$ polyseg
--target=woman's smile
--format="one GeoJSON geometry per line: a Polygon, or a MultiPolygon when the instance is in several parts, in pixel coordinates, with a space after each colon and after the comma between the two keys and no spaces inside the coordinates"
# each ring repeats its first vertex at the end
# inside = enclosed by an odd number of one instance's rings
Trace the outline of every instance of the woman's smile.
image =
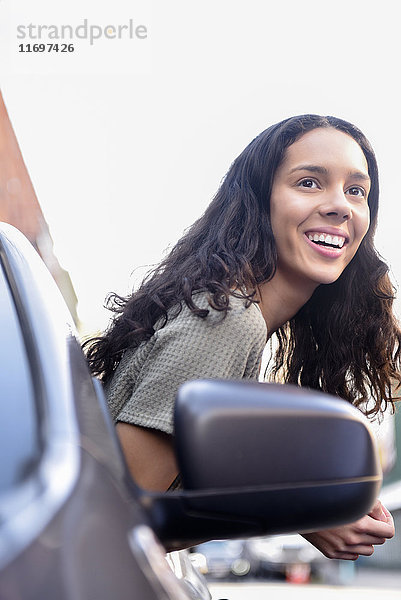
{"type": "Polygon", "coordinates": [[[346,239],[343,235],[339,234],[333,235],[326,233],[319,233],[315,232],[306,234],[306,240],[316,252],[320,253],[323,256],[330,258],[338,258],[345,250],[345,246],[344,246],[346,239]]]}

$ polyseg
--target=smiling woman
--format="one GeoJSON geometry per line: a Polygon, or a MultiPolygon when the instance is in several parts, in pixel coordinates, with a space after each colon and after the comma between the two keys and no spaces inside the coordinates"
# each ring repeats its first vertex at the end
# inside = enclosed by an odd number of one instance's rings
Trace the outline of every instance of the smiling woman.
{"type": "MultiPolygon", "coordinates": [[[[91,371],[103,380],[110,407],[132,475],[139,484],[150,489],[167,489],[177,475],[173,444],[173,407],[178,387],[186,381],[200,378],[257,379],[265,343],[275,333],[279,344],[268,378],[312,387],[340,396],[367,412],[376,413],[393,404],[393,387],[400,384],[400,352],[401,334],[392,312],[393,292],[386,265],[374,249],[373,237],[377,219],[379,187],[376,160],[371,146],[357,127],[338,118],[304,114],[275,124],[253,140],[232,165],[206,212],[187,232],[161,264],[145,279],[140,288],[127,298],[111,294],[108,307],[116,314],[104,335],[84,343],[91,371]],[[367,400],[373,400],[374,408],[367,410],[367,400]]],[[[330,557],[353,559],[358,554],[370,554],[373,546],[394,534],[391,518],[379,506],[361,523],[337,529],[328,542],[318,532],[310,540],[330,557]]]]}

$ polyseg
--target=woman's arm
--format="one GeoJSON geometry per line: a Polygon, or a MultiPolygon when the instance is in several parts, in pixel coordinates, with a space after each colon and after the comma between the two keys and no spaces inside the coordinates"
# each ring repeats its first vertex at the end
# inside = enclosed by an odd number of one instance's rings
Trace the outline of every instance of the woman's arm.
{"type": "Polygon", "coordinates": [[[164,328],[159,329],[139,353],[127,354],[124,366],[113,378],[107,391],[108,401],[130,472],[139,485],[150,490],[167,490],[178,474],[173,445],[174,426],[173,419],[174,407],[177,391],[184,382],[199,379],[225,379],[256,378],[266,338],[266,326],[259,309],[254,306],[246,308],[243,299],[233,298],[230,302],[231,309],[225,316],[209,306],[206,295],[200,295],[195,299],[199,307],[211,309],[206,320],[192,314],[186,306],[177,317],[168,322],[164,328]]]}
{"type": "Polygon", "coordinates": [[[166,491],[177,476],[178,471],[173,444],[173,437],[157,430],[140,427],[119,421],[115,427],[122,447],[129,470],[135,482],[141,487],[150,491],[166,491]]]}
{"type": "Polygon", "coordinates": [[[336,528],[302,535],[327,557],[332,559],[355,560],[361,555],[370,556],[374,551],[373,545],[380,545],[394,536],[395,532],[393,518],[389,512],[378,499],[372,510],[368,515],[353,523],[336,528]]]}

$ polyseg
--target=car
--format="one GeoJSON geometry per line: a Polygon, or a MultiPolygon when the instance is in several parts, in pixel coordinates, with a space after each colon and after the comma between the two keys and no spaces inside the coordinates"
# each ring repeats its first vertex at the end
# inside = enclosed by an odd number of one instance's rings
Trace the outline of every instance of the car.
{"type": "Polygon", "coordinates": [[[25,237],[10,225],[0,223],[0,348],[1,446],[2,466],[0,472],[0,595],[1,599],[114,600],[192,600],[206,596],[182,571],[179,575],[177,556],[166,559],[166,554],[212,539],[233,539],[309,530],[351,521],[367,513],[377,496],[382,479],[373,436],[366,419],[349,404],[320,393],[289,386],[229,381],[189,381],[179,390],[175,410],[175,444],[184,489],[160,494],[141,489],[130,477],[99,381],[92,378],[66,306],[44,263],[25,237]]]}
{"type": "Polygon", "coordinates": [[[243,540],[214,540],[194,547],[189,558],[202,574],[211,579],[236,579],[245,577],[254,574],[254,564],[247,552],[246,542],[243,540]]]}
{"type": "Polygon", "coordinates": [[[248,552],[258,566],[257,574],[262,577],[275,578],[284,579],[291,582],[304,583],[309,581],[312,577],[319,580],[321,579],[326,564],[336,562],[327,558],[301,536],[293,534],[291,535],[279,535],[257,538],[253,538],[247,541],[248,552]]]}

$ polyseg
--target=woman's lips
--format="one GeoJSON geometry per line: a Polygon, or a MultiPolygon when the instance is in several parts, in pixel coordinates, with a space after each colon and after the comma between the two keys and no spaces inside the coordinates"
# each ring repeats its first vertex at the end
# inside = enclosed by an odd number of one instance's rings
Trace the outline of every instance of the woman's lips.
{"type": "Polygon", "coordinates": [[[334,247],[324,246],[312,241],[308,238],[307,234],[304,234],[305,239],[308,244],[318,253],[322,256],[329,258],[337,258],[342,255],[345,250],[346,243],[341,247],[334,247]]]}

